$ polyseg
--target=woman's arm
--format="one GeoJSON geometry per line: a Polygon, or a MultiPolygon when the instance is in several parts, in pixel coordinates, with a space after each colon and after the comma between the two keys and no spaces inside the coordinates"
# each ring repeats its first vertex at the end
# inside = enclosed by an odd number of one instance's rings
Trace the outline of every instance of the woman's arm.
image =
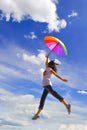
{"type": "Polygon", "coordinates": [[[63,78],[57,74],[54,70],[51,70],[52,74],[54,74],[56,77],[65,82],[68,82],[68,80],[63,78]]]}
{"type": "Polygon", "coordinates": [[[49,55],[44,56],[46,57],[45,66],[48,67],[48,59],[49,55]]]}

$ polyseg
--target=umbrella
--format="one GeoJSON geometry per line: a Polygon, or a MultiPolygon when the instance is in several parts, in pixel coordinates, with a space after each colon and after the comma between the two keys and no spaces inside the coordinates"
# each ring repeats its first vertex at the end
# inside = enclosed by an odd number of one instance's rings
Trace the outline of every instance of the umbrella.
{"type": "Polygon", "coordinates": [[[64,56],[68,54],[67,49],[63,42],[57,38],[56,38],[52,36],[45,36],[44,39],[45,44],[47,45],[50,50],[49,54],[48,55],[52,52],[53,52],[58,55],[60,56],[64,56]]]}

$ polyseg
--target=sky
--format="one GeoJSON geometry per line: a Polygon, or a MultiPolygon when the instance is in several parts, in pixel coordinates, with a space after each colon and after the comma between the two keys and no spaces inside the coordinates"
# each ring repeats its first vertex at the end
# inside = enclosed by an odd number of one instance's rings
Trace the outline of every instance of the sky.
{"type": "Polygon", "coordinates": [[[0,0],[0,130],[14,130],[12,129],[20,130],[30,130],[28,129],[37,130],[83,130],[87,130],[87,100],[86,102],[87,94],[87,48],[87,18],[86,14],[87,10],[87,1],[85,0],[50,0],[14,0],[0,0]],[[58,74],[63,77],[68,79],[68,83],[65,83],[56,78],[57,77],[52,76],[52,80],[53,88],[64,97],[66,101],[70,103],[72,107],[72,111],[70,115],[68,115],[66,109],[62,104],[49,94],[45,103],[44,108],[39,119],[35,121],[32,121],[32,117],[35,113],[37,111],[41,95],[43,90],[42,83],[42,73],[45,68],[45,56],[50,51],[44,42],[44,37],[48,35],[49,36],[53,36],[60,39],[66,46],[68,51],[68,55],[64,57],[61,57],[51,52],[49,59],[56,59],[61,63],[58,67],[58,74]]]}

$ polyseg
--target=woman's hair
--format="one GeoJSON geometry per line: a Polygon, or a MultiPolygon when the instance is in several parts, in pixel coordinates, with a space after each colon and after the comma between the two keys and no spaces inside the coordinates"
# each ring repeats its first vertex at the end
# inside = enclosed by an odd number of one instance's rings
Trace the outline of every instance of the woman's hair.
{"type": "Polygon", "coordinates": [[[51,60],[48,64],[48,67],[52,68],[55,72],[57,72],[57,68],[55,63],[53,59],[52,62],[51,60]]]}

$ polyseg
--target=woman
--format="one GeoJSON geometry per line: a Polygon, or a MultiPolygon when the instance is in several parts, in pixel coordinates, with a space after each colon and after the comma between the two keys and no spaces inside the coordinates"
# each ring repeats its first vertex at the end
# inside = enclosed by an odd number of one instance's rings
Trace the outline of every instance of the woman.
{"type": "Polygon", "coordinates": [[[52,74],[61,80],[65,82],[69,81],[66,79],[64,79],[57,74],[57,70],[56,65],[57,65],[54,60],[53,60],[49,62],[48,61],[48,55],[46,55],[46,63],[45,61],[46,68],[44,72],[43,73],[43,88],[44,88],[41,98],[38,110],[36,114],[34,115],[32,119],[34,120],[38,118],[40,113],[44,106],[45,100],[49,92],[51,94],[61,102],[64,104],[67,109],[68,113],[69,115],[71,111],[71,105],[66,102],[62,96],[58,94],[54,89],[53,91],[51,80],[50,79],[52,74]]]}

